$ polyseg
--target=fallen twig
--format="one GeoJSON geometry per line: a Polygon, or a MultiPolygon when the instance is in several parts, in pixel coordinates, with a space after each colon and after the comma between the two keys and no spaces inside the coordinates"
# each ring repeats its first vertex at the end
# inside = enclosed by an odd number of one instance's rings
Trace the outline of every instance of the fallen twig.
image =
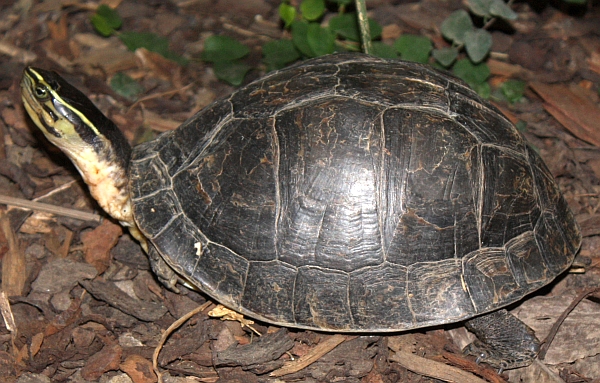
{"type": "Polygon", "coordinates": [[[207,302],[191,311],[186,314],[171,324],[163,333],[154,351],[152,361],[153,369],[155,373],[158,378],[158,383],[163,383],[162,374],[158,368],[158,357],[161,350],[168,337],[178,328],[189,319],[198,313],[204,310],[209,307],[212,303],[211,301],[207,301],[207,302]]]}
{"type": "Polygon", "coordinates": [[[275,377],[279,377],[300,371],[316,361],[339,345],[347,339],[347,336],[339,334],[335,334],[316,346],[307,354],[294,361],[286,362],[284,366],[270,373],[270,376],[275,377]]]}
{"type": "Polygon", "coordinates": [[[600,291],[600,287],[596,287],[594,288],[590,288],[582,291],[564,311],[554,324],[546,337],[542,342],[538,356],[539,360],[543,360],[551,344],[559,329],[563,322],[570,313],[583,299],[600,291]]]}

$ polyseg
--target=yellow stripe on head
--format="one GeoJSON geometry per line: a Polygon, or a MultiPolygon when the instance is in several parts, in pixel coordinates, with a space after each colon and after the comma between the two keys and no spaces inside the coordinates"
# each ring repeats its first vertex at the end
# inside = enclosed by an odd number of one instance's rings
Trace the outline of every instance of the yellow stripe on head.
{"type": "Polygon", "coordinates": [[[36,68],[30,67],[25,69],[21,83],[23,101],[26,109],[35,123],[52,143],[57,146],[73,159],[86,153],[97,153],[98,159],[86,158],[90,161],[116,161],[118,165],[127,168],[131,149],[127,141],[115,125],[106,117],[97,108],[85,95],[54,72],[36,68]]]}
{"type": "Polygon", "coordinates": [[[49,140],[63,151],[72,161],[89,187],[92,195],[98,202],[102,208],[115,218],[131,226],[135,225],[130,205],[128,181],[128,167],[131,149],[125,137],[111,121],[101,113],[85,95],[67,82],[56,73],[36,68],[29,67],[24,70],[21,86],[23,102],[26,110],[33,121],[49,140]]]}

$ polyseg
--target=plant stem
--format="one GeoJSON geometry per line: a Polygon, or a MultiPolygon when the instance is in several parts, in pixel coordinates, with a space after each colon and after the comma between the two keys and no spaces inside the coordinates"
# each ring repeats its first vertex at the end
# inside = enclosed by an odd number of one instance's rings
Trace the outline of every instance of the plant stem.
{"type": "Polygon", "coordinates": [[[367,54],[371,54],[371,37],[366,7],[366,0],[355,0],[358,18],[361,37],[362,43],[363,52],[367,54]]]}

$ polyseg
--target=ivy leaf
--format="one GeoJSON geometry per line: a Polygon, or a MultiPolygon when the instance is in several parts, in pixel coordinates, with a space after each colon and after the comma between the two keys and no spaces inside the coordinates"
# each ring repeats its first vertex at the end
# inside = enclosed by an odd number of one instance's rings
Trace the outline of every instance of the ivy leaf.
{"type": "Polygon", "coordinates": [[[407,34],[402,34],[394,43],[395,50],[400,53],[400,55],[403,60],[413,61],[423,63],[427,63],[432,47],[431,41],[426,37],[407,34]]]}
{"type": "Polygon", "coordinates": [[[106,5],[102,4],[97,9],[95,13],[91,18],[92,24],[98,33],[105,37],[107,37],[111,35],[122,26],[122,19],[116,10],[111,8],[106,5]]]}
{"type": "Polygon", "coordinates": [[[214,62],[213,68],[215,75],[218,79],[226,82],[232,85],[237,86],[241,85],[246,74],[251,68],[251,67],[243,63],[232,61],[223,61],[219,62],[214,62]]]}
{"type": "Polygon", "coordinates": [[[207,38],[204,44],[204,49],[201,55],[202,60],[208,62],[219,62],[234,61],[242,58],[249,54],[250,49],[236,40],[227,36],[214,35],[207,38]]]}
{"type": "Polygon", "coordinates": [[[502,84],[500,88],[504,97],[505,97],[508,102],[512,104],[521,100],[524,94],[526,88],[526,84],[524,81],[514,80],[511,79],[506,81],[502,84]]]}
{"type": "Polygon", "coordinates": [[[307,31],[307,41],[310,48],[313,53],[317,56],[322,56],[328,54],[333,53],[335,49],[335,37],[328,28],[322,28],[319,24],[315,23],[309,23],[307,31]]]}
{"type": "Polygon", "coordinates": [[[159,54],[166,58],[176,62],[181,65],[185,65],[188,61],[186,59],[169,50],[169,44],[167,39],[152,33],[124,32],[118,35],[121,40],[127,47],[130,51],[134,51],[139,48],[145,48],[148,50],[159,54]]]}
{"type": "Polygon", "coordinates": [[[490,9],[493,0],[468,0],[468,6],[471,11],[475,14],[482,17],[489,17],[490,15],[490,9]]]}
{"type": "MultiPolygon", "coordinates": [[[[361,41],[360,30],[356,13],[343,13],[332,18],[329,22],[329,29],[335,34],[348,40],[357,42],[361,41]]],[[[382,27],[379,23],[372,19],[368,19],[371,36],[372,39],[376,39],[381,36],[382,31],[382,27]]]]}
{"type": "Polygon", "coordinates": [[[300,5],[300,9],[303,18],[309,21],[314,21],[320,18],[324,14],[325,10],[325,0],[303,0],[300,5]]]}
{"type": "Polygon", "coordinates": [[[516,20],[518,16],[504,1],[500,0],[493,0],[489,10],[491,15],[500,17],[504,19],[511,20],[516,20]]]}
{"type": "Polygon", "coordinates": [[[483,97],[488,98],[491,93],[491,89],[489,85],[486,81],[490,75],[490,70],[486,63],[473,64],[469,59],[461,59],[456,62],[453,67],[452,70],[455,75],[463,80],[479,94],[483,97]]]}
{"type": "Polygon", "coordinates": [[[458,56],[458,49],[455,47],[444,47],[446,48],[436,49],[432,50],[432,55],[443,67],[448,68],[455,61],[458,56]]]}
{"type": "Polygon", "coordinates": [[[296,20],[292,23],[291,28],[292,40],[295,46],[304,56],[309,57],[314,57],[316,56],[309,45],[307,36],[309,23],[305,21],[296,20]]]}
{"type": "Polygon", "coordinates": [[[285,25],[285,28],[289,28],[293,21],[295,20],[296,16],[296,8],[284,2],[282,2],[279,7],[278,10],[280,18],[284,21],[285,25]]]}
{"type": "Polygon", "coordinates": [[[264,61],[267,65],[269,71],[283,68],[289,63],[293,62],[299,59],[300,55],[294,44],[291,40],[274,40],[263,45],[262,50],[264,58],[264,61]]]}
{"type": "Polygon", "coordinates": [[[108,37],[112,35],[115,31],[108,23],[107,20],[96,14],[94,14],[91,18],[90,20],[94,28],[100,35],[104,37],[108,37]]]}
{"type": "Polygon", "coordinates": [[[385,44],[379,41],[374,41],[371,45],[372,50],[371,53],[374,56],[383,58],[394,59],[398,59],[398,55],[395,48],[387,44],[385,44]]]}
{"type": "Polygon", "coordinates": [[[471,19],[468,13],[464,10],[457,10],[451,14],[442,22],[441,29],[443,36],[457,44],[464,44],[464,37],[465,33],[473,29],[473,24],[471,19]]]}
{"type": "Polygon", "coordinates": [[[488,54],[491,48],[492,44],[492,38],[491,34],[487,31],[482,29],[474,29],[465,33],[465,45],[466,51],[470,59],[475,63],[482,61],[484,57],[488,54]]]}
{"type": "Polygon", "coordinates": [[[144,91],[143,87],[136,81],[125,73],[118,72],[111,78],[110,85],[113,90],[120,95],[131,101],[136,100],[139,95],[144,91]]]}

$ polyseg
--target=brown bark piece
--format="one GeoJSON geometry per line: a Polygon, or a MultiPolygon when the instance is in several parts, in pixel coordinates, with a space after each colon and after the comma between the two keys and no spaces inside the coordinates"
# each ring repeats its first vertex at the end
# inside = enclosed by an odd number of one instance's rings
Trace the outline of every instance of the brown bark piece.
{"type": "Polygon", "coordinates": [[[390,358],[392,360],[399,363],[407,369],[424,376],[427,376],[447,382],[480,383],[484,383],[485,381],[469,373],[455,367],[450,366],[406,352],[399,351],[393,354],[390,358]]]}
{"type": "Polygon", "coordinates": [[[126,373],[133,381],[135,383],[152,383],[157,382],[157,377],[152,368],[152,363],[148,360],[137,354],[132,354],[120,365],[120,369],[126,373]]]}
{"type": "Polygon", "coordinates": [[[218,367],[227,366],[233,367],[236,366],[241,366],[245,367],[264,363],[272,361],[278,358],[293,347],[294,343],[288,335],[288,331],[284,328],[274,333],[264,335],[253,342],[249,344],[241,346],[232,346],[223,351],[213,353],[213,359],[214,365],[218,367]]]}
{"type": "Polygon", "coordinates": [[[98,280],[96,281],[80,281],[80,284],[91,294],[97,299],[103,301],[125,313],[144,321],[152,322],[157,320],[163,316],[167,311],[166,307],[162,303],[156,302],[147,302],[132,298],[112,283],[98,280]]]}
{"type": "Polygon", "coordinates": [[[271,373],[270,376],[275,377],[279,377],[299,371],[313,363],[326,354],[335,348],[347,339],[346,335],[337,334],[328,338],[324,341],[313,348],[312,352],[307,354],[296,361],[288,362],[281,368],[271,373]]]}
{"type": "Polygon", "coordinates": [[[2,260],[2,282],[1,287],[7,296],[21,296],[23,292],[27,276],[25,256],[21,250],[18,239],[12,229],[8,217],[3,213],[0,214],[0,229],[7,241],[8,245],[8,250],[2,260]]]}
{"type": "Polygon", "coordinates": [[[119,368],[120,360],[122,353],[122,348],[118,345],[108,345],[104,347],[98,352],[90,357],[85,365],[81,370],[81,375],[84,379],[94,381],[99,379],[105,372],[118,369],[119,368]]]}
{"type": "Polygon", "coordinates": [[[534,91],[540,95],[545,101],[544,106],[549,113],[553,116],[567,129],[574,135],[582,140],[600,147],[600,110],[592,101],[578,93],[573,91],[564,85],[553,85],[536,82],[530,84],[534,91]]]}
{"type": "Polygon", "coordinates": [[[115,246],[119,238],[122,234],[122,230],[121,226],[115,224],[108,220],[104,220],[101,225],[97,227],[93,230],[82,234],[81,237],[84,248],[86,262],[94,266],[99,273],[105,272],[110,262],[111,258],[110,250],[115,246]]]}

